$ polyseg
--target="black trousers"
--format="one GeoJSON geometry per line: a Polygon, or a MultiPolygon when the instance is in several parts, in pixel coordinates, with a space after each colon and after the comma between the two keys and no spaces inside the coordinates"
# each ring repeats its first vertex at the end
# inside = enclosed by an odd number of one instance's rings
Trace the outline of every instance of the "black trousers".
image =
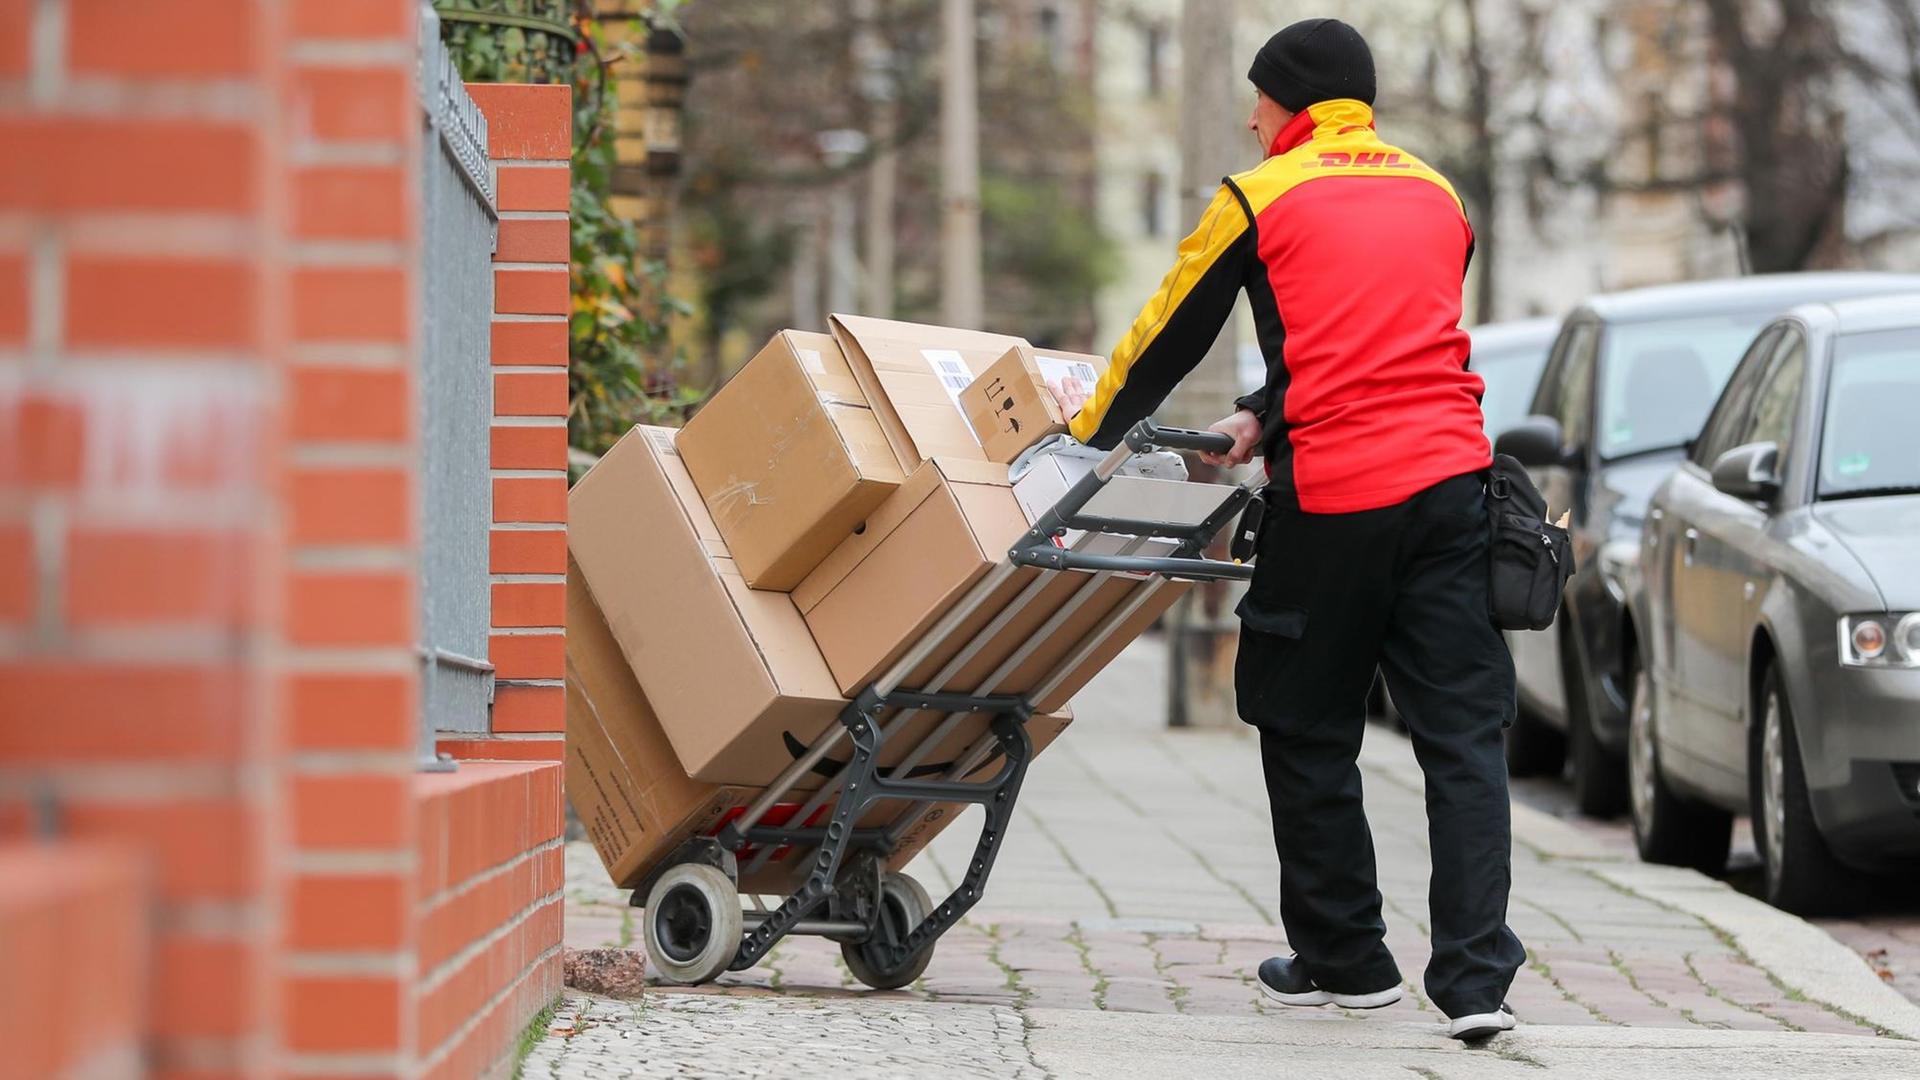
{"type": "Polygon", "coordinates": [[[1450,479],[1390,508],[1325,516],[1270,506],[1260,537],[1255,577],[1239,610],[1243,629],[1235,672],[1240,717],[1258,728],[1281,873],[1281,913],[1288,940],[1318,986],[1334,992],[1372,992],[1401,981],[1399,970],[1386,947],[1374,855],[1356,759],[1365,727],[1365,700],[1377,667],[1405,720],[1425,781],[1432,868],[1429,897],[1433,949],[1424,984],[1438,1008],[1453,1017],[1497,1010],[1526,952],[1505,923],[1511,873],[1510,808],[1501,734],[1516,709],[1512,656],[1488,615],[1488,531],[1480,479],[1470,475],[1450,479]]]}

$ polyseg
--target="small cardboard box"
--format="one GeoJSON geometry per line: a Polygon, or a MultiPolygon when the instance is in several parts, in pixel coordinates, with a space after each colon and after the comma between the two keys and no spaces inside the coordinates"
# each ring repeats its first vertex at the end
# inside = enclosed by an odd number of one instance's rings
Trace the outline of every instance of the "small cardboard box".
{"type": "MultiPolygon", "coordinates": [[[[997,563],[1028,526],[998,463],[937,458],[919,467],[868,521],[865,529],[838,548],[792,593],[844,693],[855,693],[891,666],[997,563]]],[[[1092,574],[1054,574],[1031,600],[940,687],[945,690],[974,691],[1026,641],[1057,615],[1061,617],[1035,650],[991,687],[992,692],[1022,692],[1039,687],[1056,668],[1065,666],[1101,621],[1144,589],[1155,590],[1102,646],[1081,658],[1035,705],[1041,712],[1057,709],[1187,589],[1186,583],[1118,576],[1095,581],[1092,574]]],[[[1040,571],[1022,568],[908,676],[905,686],[920,688],[1035,580],[1040,571]]]]}
{"type": "Polygon", "coordinates": [[[1009,464],[1034,443],[1053,434],[1064,433],[1106,368],[1106,359],[1092,355],[1014,347],[989,366],[968,386],[961,399],[964,411],[989,460],[1009,464]]]}
{"type": "Polygon", "coordinates": [[[688,775],[706,781],[762,787],[790,761],[789,741],[804,746],[837,717],[845,703],[803,620],[788,594],[748,588],[676,451],[672,429],[636,427],[618,442],[569,492],[569,549],[688,775]]]}
{"type": "Polygon", "coordinates": [[[829,325],[903,470],[909,473],[932,456],[986,461],[986,454],[961,405],[962,396],[972,381],[1010,349],[1027,346],[1021,338],[969,330],[908,323],[851,315],[831,315],[829,325]]]}
{"type": "Polygon", "coordinates": [[[905,476],[838,346],[826,335],[789,330],[779,333],[697,412],[676,438],[676,447],[749,588],[789,591],[898,486],[905,476]]]}

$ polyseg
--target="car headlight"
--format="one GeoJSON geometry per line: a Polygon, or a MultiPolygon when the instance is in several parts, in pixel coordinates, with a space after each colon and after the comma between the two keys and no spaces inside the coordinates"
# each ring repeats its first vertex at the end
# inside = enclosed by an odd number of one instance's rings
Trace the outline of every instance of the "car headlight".
{"type": "Polygon", "coordinates": [[[1842,618],[1839,623],[1840,656],[1846,666],[1920,668],[1920,612],[1850,615],[1842,618]]]}

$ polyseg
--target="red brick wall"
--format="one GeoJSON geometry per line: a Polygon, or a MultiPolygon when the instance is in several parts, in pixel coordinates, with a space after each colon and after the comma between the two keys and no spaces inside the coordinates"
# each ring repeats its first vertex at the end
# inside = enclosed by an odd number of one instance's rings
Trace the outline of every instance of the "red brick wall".
{"type": "Polygon", "coordinates": [[[116,1077],[138,1075],[146,1004],[145,985],[148,973],[147,883],[136,852],[108,844],[0,844],[0,979],[0,1047],[4,1047],[6,1075],[24,1077],[81,1076],[116,1077]]]}
{"type": "Polygon", "coordinates": [[[418,987],[415,1005],[421,1075],[456,1080],[486,1075],[490,1066],[512,1052],[528,1019],[559,994],[563,868],[561,766],[547,763],[467,762],[455,773],[422,775],[420,782],[418,987]]]}
{"type": "MultiPolygon", "coordinates": [[[[292,39],[276,5],[253,0],[196,0],[193,14],[101,0],[0,4],[0,430],[0,544],[10,555],[0,578],[0,836],[19,839],[29,798],[44,800],[63,841],[114,840],[127,866],[151,883],[138,917],[153,928],[151,950],[124,958],[148,974],[131,981],[112,964],[90,968],[93,932],[113,937],[119,914],[76,898],[73,916],[99,930],[63,923],[40,961],[17,972],[45,986],[80,977],[93,994],[139,989],[144,1061],[157,1075],[265,1073],[281,1041],[283,904],[301,864],[283,853],[292,805],[275,658],[299,621],[283,601],[285,580],[303,573],[287,547],[283,431],[293,305],[287,284],[294,239],[284,230],[290,113],[327,102],[299,99],[283,74],[307,46],[292,39]]],[[[404,42],[398,27],[384,64],[404,73],[404,42]]],[[[386,151],[405,156],[403,132],[386,151]]]]}
{"type": "Polygon", "coordinates": [[[487,117],[501,212],[495,258],[495,317],[493,330],[494,412],[492,459],[494,526],[491,542],[493,632],[489,657],[497,669],[491,738],[442,741],[441,748],[468,759],[561,760],[564,723],[563,692],[567,373],[569,155],[571,140],[571,94],[567,86],[473,85],[468,89],[487,117]]]}

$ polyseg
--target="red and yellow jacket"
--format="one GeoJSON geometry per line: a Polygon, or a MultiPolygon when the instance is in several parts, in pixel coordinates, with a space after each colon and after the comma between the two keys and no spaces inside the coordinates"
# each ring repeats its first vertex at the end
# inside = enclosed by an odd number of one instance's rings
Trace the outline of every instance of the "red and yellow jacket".
{"type": "Polygon", "coordinates": [[[1369,106],[1351,99],[1316,103],[1282,129],[1261,166],[1226,179],[1194,232],[1181,243],[1177,262],[1113,354],[1109,368],[1071,426],[1073,436],[1095,447],[1111,448],[1131,425],[1155,410],[1212,344],[1243,288],[1248,295],[1268,372],[1264,388],[1236,402],[1262,417],[1270,495],[1315,513],[1345,513],[1393,505],[1440,481],[1485,468],[1492,461],[1480,410],[1483,381],[1467,369],[1470,339],[1460,328],[1462,279],[1472,250],[1472,232],[1457,194],[1442,176],[1412,155],[1378,139],[1369,106]]]}

